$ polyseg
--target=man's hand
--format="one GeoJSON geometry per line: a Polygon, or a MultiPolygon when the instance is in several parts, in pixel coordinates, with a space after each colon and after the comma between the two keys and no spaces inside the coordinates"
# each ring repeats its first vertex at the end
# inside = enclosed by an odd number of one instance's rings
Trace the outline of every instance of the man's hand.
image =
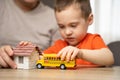
{"type": "Polygon", "coordinates": [[[12,59],[11,57],[13,56],[13,51],[11,47],[12,46],[4,46],[0,47],[0,66],[5,67],[5,68],[9,67],[13,68],[13,69],[17,67],[15,63],[12,59]]]}

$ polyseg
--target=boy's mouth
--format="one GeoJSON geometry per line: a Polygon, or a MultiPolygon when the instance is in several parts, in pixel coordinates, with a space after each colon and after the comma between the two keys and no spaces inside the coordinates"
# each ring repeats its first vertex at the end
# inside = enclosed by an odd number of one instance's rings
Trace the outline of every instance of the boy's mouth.
{"type": "Polygon", "coordinates": [[[69,42],[72,42],[76,39],[72,37],[69,37],[65,39],[69,42]]]}

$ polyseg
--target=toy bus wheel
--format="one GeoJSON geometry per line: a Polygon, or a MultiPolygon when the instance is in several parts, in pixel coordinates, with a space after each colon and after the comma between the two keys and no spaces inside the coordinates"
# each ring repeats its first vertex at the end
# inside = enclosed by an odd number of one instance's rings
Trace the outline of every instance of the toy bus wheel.
{"type": "Polygon", "coordinates": [[[66,67],[64,64],[61,64],[60,66],[60,70],[61,69],[63,70],[67,68],[66,67]]]}
{"type": "Polygon", "coordinates": [[[43,64],[38,63],[40,64],[37,64],[37,68],[40,69],[45,68],[41,65],[43,64]]]}

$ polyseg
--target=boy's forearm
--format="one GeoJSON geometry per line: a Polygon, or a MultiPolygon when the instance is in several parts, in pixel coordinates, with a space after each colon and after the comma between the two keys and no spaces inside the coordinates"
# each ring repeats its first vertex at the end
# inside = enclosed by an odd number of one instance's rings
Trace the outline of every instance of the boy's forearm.
{"type": "Polygon", "coordinates": [[[104,48],[96,50],[91,50],[83,49],[79,50],[82,52],[81,58],[80,56],[78,57],[91,62],[93,63],[96,64],[103,66],[109,66],[113,64],[114,62],[113,55],[111,51],[107,48],[104,48]]]}

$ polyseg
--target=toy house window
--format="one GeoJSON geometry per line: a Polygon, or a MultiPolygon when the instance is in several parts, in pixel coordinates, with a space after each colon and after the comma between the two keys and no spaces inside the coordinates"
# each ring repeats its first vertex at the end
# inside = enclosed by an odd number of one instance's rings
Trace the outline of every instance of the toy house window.
{"type": "Polygon", "coordinates": [[[23,56],[19,56],[19,63],[21,63],[22,65],[23,61],[23,56]]]}

